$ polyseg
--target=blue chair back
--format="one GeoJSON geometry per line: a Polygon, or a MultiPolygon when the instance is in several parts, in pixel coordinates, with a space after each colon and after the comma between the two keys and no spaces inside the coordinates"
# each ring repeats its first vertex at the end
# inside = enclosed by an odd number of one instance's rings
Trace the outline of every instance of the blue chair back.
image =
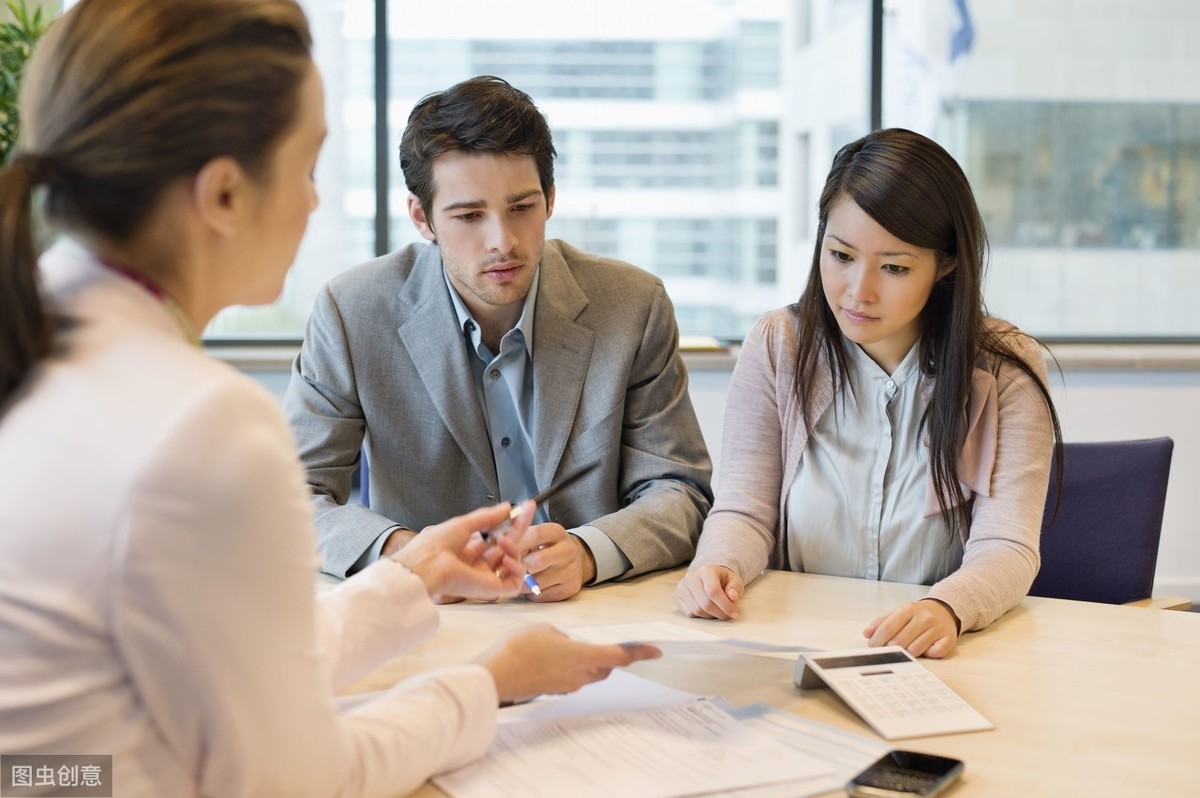
{"type": "Polygon", "coordinates": [[[1174,440],[1163,438],[1141,440],[1064,444],[1064,476],[1057,516],[1053,518],[1055,506],[1056,469],[1052,467],[1049,492],[1044,512],[1041,542],[1041,569],[1030,590],[1031,595],[1115,604],[1151,597],[1174,440]]]}

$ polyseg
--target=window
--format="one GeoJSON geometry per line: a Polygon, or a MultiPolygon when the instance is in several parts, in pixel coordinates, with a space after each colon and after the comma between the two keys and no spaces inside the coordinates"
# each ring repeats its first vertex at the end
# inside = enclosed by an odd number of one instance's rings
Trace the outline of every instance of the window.
{"type": "Polygon", "coordinates": [[[1070,2],[1026,3],[1017,15],[988,2],[946,2],[940,9],[891,0],[885,4],[884,125],[904,125],[934,137],[955,155],[971,180],[990,236],[991,260],[986,292],[990,310],[1039,335],[1052,338],[1180,338],[1200,335],[1194,304],[1200,288],[1200,90],[1180,30],[1196,28],[1200,5],[1161,6],[1128,0],[1113,0],[1074,15],[1070,2]]]}
{"type": "MultiPolygon", "coordinates": [[[[467,21],[457,8],[403,0],[389,1],[391,76],[408,75],[391,89],[395,141],[410,109],[421,96],[477,74],[496,74],[530,94],[549,119],[556,145],[556,208],[546,232],[595,253],[626,260],[661,276],[674,302],[682,332],[740,338],[759,313],[788,301],[762,262],[761,230],[773,237],[784,206],[779,178],[784,24],[788,5],[782,0],[748,3],[719,0],[615,0],[598,8],[541,0],[524,5],[518,20],[508,11],[483,9],[467,21]]],[[[393,174],[392,228],[398,241],[416,240],[402,202],[406,194],[398,168],[393,174]]]]}
{"type": "Polygon", "coordinates": [[[372,0],[300,0],[314,33],[314,56],[324,79],[329,134],[317,165],[316,181],[321,203],[310,218],[308,230],[279,300],[271,306],[256,308],[233,307],[219,314],[205,331],[205,339],[300,339],[316,294],[333,275],[374,256],[375,161],[372,45],[374,8],[372,0]]]}
{"type": "Polygon", "coordinates": [[[1188,338],[1200,337],[1200,322],[1191,311],[1200,283],[1200,91],[1182,32],[1200,18],[1200,6],[1176,3],[1169,14],[1133,0],[1111,0],[1079,16],[1069,0],[1023,4],[1021,14],[980,0],[614,0],[592,5],[530,0],[517,15],[501,4],[452,5],[386,0],[388,55],[387,164],[375,157],[375,0],[302,0],[315,28],[317,59],[326,78],[331,135],[317,172],[322,201],[278,306],[226,311],[207,332],[209,337],[299,338],[315,293],[331,276],[384,250],[420,239],[407,216],[395,149],[408,112],[420,97],[478,73],[499,74],[530,94],[546,114],[556,137],[559,196],[547,233],[595,253],[621,258],[662,276],[684,332],[739,339],[760,313],[796,299],[812,260],[816,200],[836,149],[870,130],[872,6],[883,5],[882,123],[913,128],[936,138],[959,159],[974,187],[993,243],[987,297],[990,310],[1043,337],[1188,338]],[[390,170],[388,240],[376,240],[376,176],[382,166],[390,170]]]}

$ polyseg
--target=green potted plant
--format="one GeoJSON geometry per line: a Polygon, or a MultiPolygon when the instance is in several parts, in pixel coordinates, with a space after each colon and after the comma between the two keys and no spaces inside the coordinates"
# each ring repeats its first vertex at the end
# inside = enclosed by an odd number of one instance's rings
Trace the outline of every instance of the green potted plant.
{"type": "Polygon", "coordinates": [[[50,17],[43,14],[43,7],[30,8],[26,0],[5,0],[12,19],[0,22],[0,165],[6,163],[15,147],[19,132],[19,123],[17,106],[20,82],[33,47],[50,23],[50,17]]]}

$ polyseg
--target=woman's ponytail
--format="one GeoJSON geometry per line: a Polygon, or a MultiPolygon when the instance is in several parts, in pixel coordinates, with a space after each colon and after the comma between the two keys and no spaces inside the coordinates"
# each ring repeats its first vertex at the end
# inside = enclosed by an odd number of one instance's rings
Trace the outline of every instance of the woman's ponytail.
{"type": "Polygon", "coordinates": [[[40,291],[37,275],[37,260],[32,227],[32,191],[43,178],[40,160],[28,154],[16,155],[7,168],[0,169],[0,412],[30,370],[49,350],[51,338],[51,318],[40,291]]]}

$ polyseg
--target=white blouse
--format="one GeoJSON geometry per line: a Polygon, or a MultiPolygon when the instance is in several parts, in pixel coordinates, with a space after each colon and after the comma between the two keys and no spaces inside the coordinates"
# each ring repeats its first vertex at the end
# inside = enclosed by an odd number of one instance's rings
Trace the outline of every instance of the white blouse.
{"type": "Polygon", "coordinates": [[[141,286],[105,268],[76,246],[60,243],[42,258],[42,284],[66,322],[53,352],[0,415],[0,611],[0,753],[112,754],[115,792],[119,796],[392,796],[411,791],[433,774],[480,756],[493,736],[497,698],[492,678],[480,665],[442,671],[403,683],[339,716],[333,691],[433,633],[438,616],[419,580],[393,561],[379,562],[317,600],[313,590],[317,561],[305,481],[289,428],[273,397],[251,380],[191,347],[164,307],[141,286]]]}
{"type": "Polygon", "coordinates": [[[931,585],[958,569],[963,559],[963,541],[952,533],[940,513],[925,516],[929,454],[920,420],[927,404],[923,396],[924,379],[918,367],[919,346],[915,344],[891,376],[855,344],[846,340],[848,380],[814,428],[787,497],[787,539],[789,562],[794,570],[812,573],[931,585]]]}

